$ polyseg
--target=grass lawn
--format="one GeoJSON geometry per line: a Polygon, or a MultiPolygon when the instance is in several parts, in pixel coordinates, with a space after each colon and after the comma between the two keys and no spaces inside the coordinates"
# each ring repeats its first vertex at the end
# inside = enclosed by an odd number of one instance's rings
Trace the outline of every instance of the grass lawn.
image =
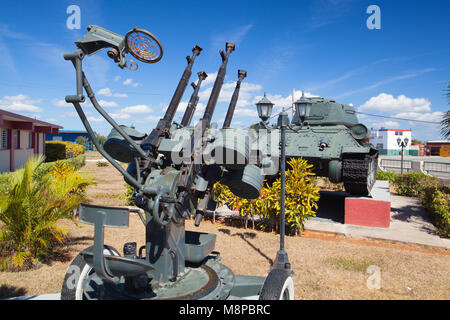
{"type": "MultiPolygon", "coordinates": [[[[300,236],[286,236],[285,244],[294,272],[295,299],[450,299],[450,250],[427,248],[422,246],[385,242],[387,241],[354,239],[339,235],[307,231],[300,236]],[[381,289],[368,289],[367,282],[371,274],[367,273],[367,268],[373,265],[377,266],[381,273],[381,289]]],[[[192,220],[186,220],[186,229],[217,234],[216,250],[220,251],[223,263],[229,267],[237,274],[266,276],[279,246],[279,238],[278,234],[231,226],[219,221],[214,224],[210,221],[203,221],[199,228],[195,227],[192,220]]],[[[0,298],[22,295],[31,295],[60,292],[66,270],[72,259],[83,249],[93,244],[93,226],[83,225],[76,226],[73,222],[65,220],[60,223],[70,231],[70,239],[51,263],[40,265],[37,269],[18,273],[0,272],[0,298]]],[[[123,178],[112,166],[98,167],[95,161],[90,161],[82,170],[91,171],[98,185],[90,186],[87,193],[89,202],[101,205],[124,205],[124,200],[118,198],[125,192],[123,178]]],[[[144,227],[137,215],[131,214],[129,229],[106,229],[105,243],[114,247],[121,253],[124,242],[137,241],[138,247],[144,244],[144,227]]]]}

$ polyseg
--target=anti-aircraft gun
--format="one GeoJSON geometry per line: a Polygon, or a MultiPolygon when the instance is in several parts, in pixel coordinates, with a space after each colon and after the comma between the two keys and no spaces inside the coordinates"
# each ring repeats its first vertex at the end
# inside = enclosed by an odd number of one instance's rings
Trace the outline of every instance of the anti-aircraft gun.
{"type": "MultiPolygon", "coordinates": [[[[195,216],[195,226],[199,225],[205,212],[212,186],[218,181],[226,183],[235,194],[249,198],[258,197],[264,176],[259,166],[249,163],[249,142],[245,133],[244,144],[235,144],[242,131],[229,128],[218,129],[211,121],[225,77],[228,60],[235,47],[234,43],[226,43],[226,51],[220,50],[222,61],[202,118],[194,127],[189,127],[198,99],[198,92],[202,80],[206,78],[206,73],[200,71],[199,78],[181,124],[175,123],[173,119],[191,75],[194,62],[203,49],[194,45],[192,56],[187,57],[187,65],[164,116],[148,135],[126,126],[119,125],[101,108],[87,79],[82,70],[82,59],[107,47],[109,56],[121,68],[128,67],[136,70],[137,65],[132,61],[124,61],[128,52],[140,61],[150,63],[159,61],[163,53],[162,46],[156,37],[146,30],[134,28],[124,37],[97,26],[88,26],[88,32],[81,40],[76,42],[78,49],[73,52],[64,54],[64,59],[72,62],[75,68],[77,94],[66,96],[66,102],[72,103],[98,151],[123,175],[126,182],[134,188],[133,201],[141,210],[136,211],[145,227],[145,245],[137,249],[136,242],[125,243],[122,256],[116,249],[104,244],[104,227],[126,228],[129,224],[129,210],[119,207],[107,207],[85,204],[80,204],[79,221],[94,225],[94,245],[80,252],[68,268],[61,291],[61,299],[238,299],[242,298],[279,299],[293,299],[294,290],[290,265],[274,267],[266,277],[235,275],[230,268],[220,263],[220,254],[214,250],[217,235],[185,230],[185,219],[195,216]],[[99,143],[81,105],[85,101],[84,90],[94,107],[113,128],[102,147],[99,143]],[[117,161],[128,163],[128,169],[124,169],[117,161]]],[[[229,118],[230,122],[236,104],[239,86],[245,74],[240,70],[236,94],[229,107],[229,118]]]]}

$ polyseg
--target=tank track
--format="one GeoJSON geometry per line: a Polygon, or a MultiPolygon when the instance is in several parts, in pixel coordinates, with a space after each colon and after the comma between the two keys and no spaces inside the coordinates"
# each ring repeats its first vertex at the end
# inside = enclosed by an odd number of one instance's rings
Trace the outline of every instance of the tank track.
{"type": "Polygon", "coordinates": [[[346,155],[343,157],[342,172],[342,179],[346,192],[353,195],[366,196],[370,196],[370,192],[376,180],[378,152],[379,151],[375,150],[368,154],[346,155]]]}

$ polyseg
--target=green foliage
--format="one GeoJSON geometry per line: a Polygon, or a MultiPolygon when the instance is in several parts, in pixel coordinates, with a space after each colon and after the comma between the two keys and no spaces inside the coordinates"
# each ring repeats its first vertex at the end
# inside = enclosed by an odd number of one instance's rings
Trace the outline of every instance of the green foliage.
{"type": "Polygon", "coordinates": [[[396,175],[394,183],[394,187],[397,193],[402,196],[416,197],[420,197],[421,194],[424,188],[432,186],[435,186],[439,184],[439,180],[438,178],[426,175],[423,173],[415,173],[413,172],[411,173],[396,175]]]}
{"type": "Polygon", "coordinates": [[[420,198],[421,201],[437,229],[438,234],[443,237],[450,238],[450,187],[446,185],[441,185],[435,186],[431,186],[423,188],[420,198]]]}
{"type": "MultiPolygon", "coordinates": [[[[315,211],[319,197],[319,188],[311,181],[314,174],[311,169],[312,165],[308,164],[306,160],[300,159],[290,159],[288,163],[289,170],[286,171],[285,213],[285,219],[291,232],[295,234],[304,229],[304,221],[308,218],[315,215],[315,211]]],[[[245,199],[234,196],[228,188],[217,183],[214,187],[213,193],[213,197],[216,202],[225,202],[231,204],[234,208],[239,210],[241,215],[246,216],[252,216],[257,214],[269,219],[273,224],[277,225],[279,221],[279,215],[281,208],[280,204],[281,196],[281,177],[270,184],[266,180],[261,192],[260,198],[254,199],[245,199]]]]}
{"type": "Polygon", "coordinates": [[[94,182],[79,172],[72,166],[60,160],[54,164],[49,172],[36,174],[37,170],[43,164],[44,156],[34,157],[29,158],[24,168],[18,170],[8,175],[6,192],[0,194],[0,269],[16,271],[32,267],[39,259],[50,254],[53,248],[63,242],[66,232],[56,224],[60,219],[71,218],[70,212],[76,208],[83,201],[85,189],[94,182]]]}
{"type": "MultiPolygon", "coordinates": [[[[385,172],[380,175],[387,178],[392,182],[397,193],[402,196],[415,197],[419,199],[430,217],[440,236],[450,238],[450,187],[441,183],[437,177],[429,176],[422,173],[407,173],[401,175],[389,172],[385,172]]],[[[381,177],[377,173],[377,179],[382,180],[381,177]]]]}
{"type": "Polygon", "coordinates": [[[103,146],[106,141],[106,136],[101,135],[97,134],[96,133],[96,137],[100,145],[103,146]]]}
{"type": "Polygon", "coordinates": [[[46,146],[45,150],[46,162],[51,162],[59,160],[68,159],[68,154],[69,152],[73,153],[73,156],[76,157],[85,153],[86,147],[82,145],[75,143],[67,141],[48,141],[45,146],[46,146]]]}
{"type": "Polygon", "coordinates": [[[66,148],[65,144],[57,142],[58,141],[50,141],[45,143],[45,161],[48,162],[54,162],[54,161],[66,159],[66,148]]]}
{"type": "Polygon", "coordinates": [[[133,192],[134,192],[134,188],[128,184],[126,183],[125,182],[126,191],[124,195],[120,196],[119,195],[119,199],[123,200],[127,200],[126,201],[125,205],[130,206],[134,206],[135,204],[132,198],[133,192]]]}
{"type": "Polygon", "coordinates": [[[395,172],[391,172],[387,171],[378,170],[376,176],[376,180],[387,180],[394,184],[395,180],[395,179],[397,175],[395,172]]]}
{"type": "Polygon", "coordinates": [[[105,167],[109,165],[110,164],[106,161],[102,161],[100,160],[96,162],[97,167],[105,167]]]}
{"type": "Polygon", "coordinates": [[[76,143],[85,147],[85,149],[88,147],[89,143],[89,139],[86,137],[82,136],[78,136],[75,140],[76,143]]]}

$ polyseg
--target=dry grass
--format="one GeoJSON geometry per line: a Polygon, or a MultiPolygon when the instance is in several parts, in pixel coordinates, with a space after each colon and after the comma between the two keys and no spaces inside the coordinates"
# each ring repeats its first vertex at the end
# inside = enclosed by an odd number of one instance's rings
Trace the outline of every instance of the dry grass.
{"type": "MultiPolygon", "coordinates": [[[[353,239],[344,236],[314,232],[304,232],[302,236],[286,237],[285,246],[295,273],[295,299],[450,299],[450,250],[434,249],[411,245],[386,242],[382,241],[353,239]],[[381,268],[381,290],[369,290],[366,283],[370,275],[365,272],[370,265],[375,265],[381,268]]],[[[240,228],[218,223],[214,224],[210,221],[203,221],[199,228],[194,227],[192,220],[186,220],[186,229],[217,234],[216,250],[220,251],[223,263],[229,267],[237,274],[266,276],[279,247],[279,238],[277,234],[240,228]]],[[[70,241],[59,253],[56,259],[49,264],[41,265],[38,269],[18,273],[0,272],[0,297],[23,295],[33,295],[60,291],[65,273],[72,259],[83,249],[93,244],[93,226],[84,225],[76,226],[73,222],[64,220],[60,223],[70,231],[70,241]]],[[[95,162],[87,162],[85,169],[95,174],[98,184],[89,188],[88,195],[90,202],[101,205],[123,205],[123,201],[116,196],[125,192],[123,179],[112,166],[104,167],[97,167],[95,162]]],[[[127,230],[108,228],[105,235],[105,243],[114,247],[121,253],[124,242],[137,241],[139,246],[144,244],[144,226],[136,215],[130,214],[130,226],[127,230]]]]}

